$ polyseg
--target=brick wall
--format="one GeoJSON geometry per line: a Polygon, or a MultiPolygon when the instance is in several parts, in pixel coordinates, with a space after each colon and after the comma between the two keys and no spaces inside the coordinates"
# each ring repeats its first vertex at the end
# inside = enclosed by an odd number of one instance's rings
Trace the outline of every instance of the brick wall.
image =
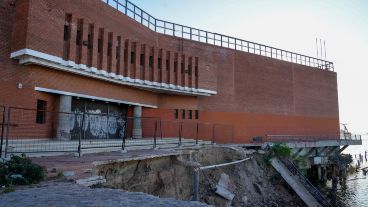
{"type": "Polygon", "coordinates": [[[27,0],[5,0],[0,2],[0,25],[2,33],[0,33],[0,58],[2,66],[0,70],[0,104],[35,108],[36,101],[41,98],[53,103],[58,103],[58,96],[35,91],[34,87],[42,87],[65,91],[146,104],[157,105],[160,109],[144,109],[143,116],[160,116],[166,120],[173,120],[174,109],[200,110],[200,121],[234,126],[234,142],[249,142],[253,137],[268,134],[303,134],[318,135],[339,133],[339,117],[336,73],[229,49],[155,33],[98,0],[39,0],[35,1],[27,0]],[[146,80],[156,81],[217,91],[218,95],[208,96],[190,96],[167,93],[158,93],[86,77],[36,65],[28,66],[21,65],[15,60],[9,58],[11,52],[26,48],[65,58],[66,47],[68,51],[67,59],[93,66],[118,74],[146,80]],[[77,34],[81,34],[81,43],[88,41],[88,33],[93,30],[94,45],[92,49],[82,45],[77,45],[77,34]],[[64,30],[68,13],[71,14],[70,43],[64,43],[64,30]],[[100,49],[104,55],[99,56],[97,46],[100,29],[103,29],[103,43],[100,49]],[[193,73],[180,73],[182,59],[187,70],[190,64],[193,73]],[[193,72],[197,62],[198,68],[198,81],[193,72]],[[131,51],[136,51],[131,65],[131,51]],[[22,83],[23,87],[19,90],[16,83],[22,83]],[[176,59],[178,65],[177,72],[174,72],[176,59]],[[161,59],[161,71],[159,67],[159,59],[161,59]],[[120,59],[116,59],[117,53],[120,54],[120,59]]]}

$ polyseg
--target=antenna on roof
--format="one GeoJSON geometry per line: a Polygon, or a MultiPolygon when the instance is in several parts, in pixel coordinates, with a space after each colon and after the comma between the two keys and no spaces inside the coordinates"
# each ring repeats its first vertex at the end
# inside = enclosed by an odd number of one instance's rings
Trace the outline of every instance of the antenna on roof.
{"type": "Polygon", "coordinates": [[[319,58],[319,54],[318,43],[318,39],[316,37],[316,44],[317,54],[317,58],[319,58]]]}
{"type": "Polygon", "coordinates": [[[325,49],[324,50],[325,60],[327,60],[326,53],[326,43],[324,39],[324,47],[325,49]]]}
{"type": "Polygon", "coordinates": [[[322,44],[322,40],[320,37],[319,41],[320,39],[320,49],[321,47],[320,56],[321,56],[320,59],[323,59],[323,49],[322,44]]]}

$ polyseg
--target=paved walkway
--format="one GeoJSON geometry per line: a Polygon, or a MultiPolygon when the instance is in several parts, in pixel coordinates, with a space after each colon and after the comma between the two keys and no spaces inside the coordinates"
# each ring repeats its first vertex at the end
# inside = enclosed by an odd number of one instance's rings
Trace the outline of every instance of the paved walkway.
{"type": "Polygon", "coordinates": [[[31,158],[33,162],[38,164],[46,168],[47,172],[47,177],[55,177],[60,172],[71,171],[76,174],[71,178],[75,180],[89,177],[94,175],[93,171],[95,164],[100,163],[111,162],[120,160],[141,159],[150,158],[158,156],[167,156],[179,154],[181,153],[179,151],[161,150],[155,150],[151,149],[149,150],[134,150],[123,153],[119,152],[111,152],[92,154],[86,154],[81,157],[77,157],[72,155],[66,155],[43,157],[31,158]]]}
{"type": "Polygon", "coordinates": [[[11,193],[0,195],[0,206],[3,207],[68,207],[120,207],[118,206],[127,207],[204,207],[209,206],[200,202],[180,201],[169,198],[161,198],[142,193],[127,192],[117,189],[97,188],[93,189],[81,186],[71,183],[49,183],[49,184],[35,188],[31,188],[23,190],[18,190],[11,193]]]}

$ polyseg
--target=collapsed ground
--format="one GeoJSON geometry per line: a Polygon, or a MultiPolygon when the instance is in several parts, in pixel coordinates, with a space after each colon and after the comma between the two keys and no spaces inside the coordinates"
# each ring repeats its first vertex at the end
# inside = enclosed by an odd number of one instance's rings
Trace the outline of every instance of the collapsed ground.
{"type": "Polygon", "coordinates": [[[143,192],[162,197],[170,197],[182,200],[191,200],[193,191],[193,171],[196,166],[204,166],[225,163],[250,157],[251,159],[242,163],[218,168],[201,171],[200,178],[200,201],[215,206],[305,206],[299,198],[287,184],[271,166],[267,164],[267,160],[264,159],[264,155],[252,150],[245,150],[244,148],[224,147],[215,146],[183,151],[182,155],[178,156],[169,156],[151,159],[126,161],[127,162],[117,162],[97,166],[97,170],[98,174],[106,178],[107,182],[97,187],[116,188],[134,192],[143,192]],[[233,194],[233,199],[226,198],[216,192],[220,180],[225,180],[227,184],[226,189],[233,194]]]}

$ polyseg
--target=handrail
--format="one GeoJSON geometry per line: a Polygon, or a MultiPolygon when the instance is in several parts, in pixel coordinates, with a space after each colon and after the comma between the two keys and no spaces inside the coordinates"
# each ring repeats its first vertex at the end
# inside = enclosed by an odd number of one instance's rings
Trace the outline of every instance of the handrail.
{"type": "Polygon", "coordinates": [[[310,182],[308,178],[307,179],[294,163],[290,160],[286,158],[282,159],[280,159],[282,163],[284,163],[287,168],[288,168],[290,172],[299,177],[299,179],[306,188],[317,201],[324,206],[328,207],[332,207],[332,206],[329,202],[315,186],[310,182]]]}
{"type": "Polygon", "coordinates": [[[280,60],[329,71],[334,71],[334,67],[333,62],[312,57],[261,44],[229,36],[203,30],[163,20],[158,19],[149,14],[145,11],[128,0],[101,0],[105,3],[150,29],[151,30],[163,34],[181,38],[213,45],[236,50],[280,60]]]}

